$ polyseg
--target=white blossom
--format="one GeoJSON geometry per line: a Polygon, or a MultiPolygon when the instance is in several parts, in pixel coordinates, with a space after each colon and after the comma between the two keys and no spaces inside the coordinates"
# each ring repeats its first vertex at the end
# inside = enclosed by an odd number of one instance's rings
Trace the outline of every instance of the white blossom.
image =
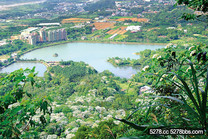
{"type": "Polygon", "coordinates": [[[156,109],[157,110],[161,107],[157,106],[156,109]]]}
{"type": "Polygon", "coordinates": [[[202,86],[204,85],[204,79],[200,79],[199,81],[199,85],[202,86]]]}
{"type": "Polygon", "coordinates": [[[172,79],[172,80],[176,80],[177,79],[176,74],[172,79]]]}
{"type": "Polygon", "coordinates": [[[168,75],[167,74],[163,74],[162,77],[163,78],[167,77],[168,75]]]}
{"type": "Polygon", "coordinates": [[[148,68],[149,70],[149,65],[146,66],[141,70],[146,71],[148,68]]]}
{"type": "Polygon", "coordinates": [[[188,47],[190,45],[188,44],[184,44],[185,47],[188,47]]]}
{"type": "Polygon", "coordinates": [[[152,58],[157,58],[158,56],[158,54],[154,54],[152,58]]]}
{"type": "Polygon", "coordinates": [[[160,81],[163,81],[163,78],[166,78],[168,75],[167,74],[163,74],[161,78],[160,77],[160,81]]]}
{"type": "Polygon", "coordinates": [[[194,56],[192,55],[196,53],[196,50],[193,50],[190,54],[190,56],[194,56]]]}
{"type": "Polygon", "coordinates": [[[170,43],[165,46],[166,49],[173,45],[174,44],[170,43]]]}
{"type": "Polygon", "coordinates": [[[196,46],[192,46],[189,48],[189,52],[190,51],[196,46]]]}
{"type": "Polygon", "coordinates": [[[92,126],[92,128],[98,127],[98,126],[95,122],[92,126]]]}
{"type": "Polygon", "coordinates": [[[186,72],[189,72],[187,71],[191,70],[191,66],[188,67],[190,68],[187,68],[186,72]]]}
{"type": "Polygon", "coordinates": [[[76,135],[73,134],[67,134],[66,139],[70,139],[76,135]]]}
{"type": "Polygon", "coordinates": [[[159,56],[157,58],[158,60],[162,58],[163,57],[159,56]]]}

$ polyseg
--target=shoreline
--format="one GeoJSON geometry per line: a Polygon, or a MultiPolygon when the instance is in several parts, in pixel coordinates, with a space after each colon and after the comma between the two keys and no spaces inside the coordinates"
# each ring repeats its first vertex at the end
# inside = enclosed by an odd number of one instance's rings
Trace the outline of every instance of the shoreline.
{"type": "Polygon", "coordinates": [[[63,43],[63,41],[59,43],[58,42],[56,43],[52,43],[45,45],[47,46],[39,47],[26,51],[27,52],[21,52],[23,53],[19,56],[21,56],[25,54],[38,49],[50,47],[63,44],[72,43],[97,43],[112,44],[119,44],[134,45],[164,45],[164,46],[168,44],[164,43],[145,43],[129,42],[112,42],[108,41],[110,42],[102,41],[94,41],[88,40],[90,41],[86,40],[82,40],[74,41],[69,40],[65,41],[63,43]]]}
{"type": "MultiPolygon", "coordinates": [[[[30,50],[24,52],[20,52],[22,53],[18,56],[21,56],[30,52],[36,50],[49,47],[55,46],[63,44],[72,43],[97,43],[112,44],[118,44],[133,45],[164,45],[164,46],[168,44],[164,43],[146,43],[130,42],[120,42],[108,41],[110,42],[106,41],[101,41],[85,40],[80,40],[76,41],[69,40],[65,41],[64,41],[52,43],[46,44],[45,46],[34,48],[30,50]]],[[[16,62],[16,60],[12,62],[7,65],[6,64],[3,68],[1,67],[0,69],[2,69],[9,66],[10,65],[17,62],[21,62],[21,60],[19,61],[18,59],[16,62]]],[[[41,62],[40,62],[40,63],[44,64],[41,62]]],[[[46,66],[45,63],[44,65],[46,66]]]]}
{"type": "Polygon", "coordinates": [[[23,52],[21,52],[23,53],[19,55],[21,56],[25,54],[38,49],[50,47],[62,44],[70,43],[71,41],[68,40],[68,41],[57,43],[59,42],[54,43],[50,43],[45,46],[34,48],[30,50],[23,52]]]}
{"type": "Polygon", "coordinates": [[[88,40],[90,41],[86,40],[80,40],[78,41],[72,41],[72,43],[80,42],[89,43],[98,43],[113,44],[119,44],[134,45],[164,45],[164,46],[168,44],[166,43],[146,43],[132,42],[120,42],[108,41],[110,42],[106,41],[94,41],[88,40]]]}
{"type": "Polygon", "coordinates": [[[47,63],[47,62],[39,60],[23,60],[25,61],[19,60],[15,60],[17,61],[12,61],[12,62],[8,64],[3,67],[0,68],[0,71],[5,68],[11,65],[11,64],[18,63],[41,63],[42,64],[48,68],[49,66],[47,63]]]}

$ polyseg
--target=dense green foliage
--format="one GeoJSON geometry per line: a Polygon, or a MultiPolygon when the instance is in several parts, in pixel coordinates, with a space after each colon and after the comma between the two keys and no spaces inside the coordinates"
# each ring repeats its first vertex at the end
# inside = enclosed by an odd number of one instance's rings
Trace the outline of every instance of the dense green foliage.
{"type": "MultiPolygon", "coordinates": [[[[182,5],[184,4],[185,5],[196,11],[200,11],[204,13],[206,13],[208,10],[208,2],[205,0],[200,0],[202,1],[196,0],[191,1],[193,0],[176,0],[177,2],[177,4],[182,5]]],[[[194,14],[187,13],[183,13],[183,16],[182,16],[185,20],[196,19],[196,17],[199,17],[203,15],[203,14],[197,16],[194,14]]]]}
{"type": "Polygon", "coordinates": [[[149,62],[148,59],[150,56],[151,55],[155,53],[155,51],[151,51],[150,49],[146,49],[146,50],[140,52],[136,52],[135,54],[140,56],[140,58],[138,59],[122,58],[116,57],[110,58],[109,57],[107,61],[114,65],[115,66],[121,67],[122,66],[129,66],[136,67],[143,66],[147,63],[149,62]]]}
{"type": "Polygon", "coordinates": [[[21,30],[25,29],[27,27],[8,27],[5,29],[1,29],[0,27],[0,40],[5,39],[7,39],[14,35],[15,35],[19,34],[21,30]]]}
{"type": "Polygon", "coordinates": [[[26,91],[24,87],[28,83],[32,85],[30,86],[37,86],[38,88],[39,84],[34,80],[34,78],[37,74],[38,73],[34,73],[34,68],[31,70],[28,69],[24,70],[21,69],[13,72],[9,75],[2,78],[1,79],[1,87],[4,86],[10,85],[11,87],[12,88],[7,88],[4,93],[5,94],[1,94],[0,99],[1,104],[0,105],[0,128],[1,126],[0,135],[6,138],[12,138],[27,137],[27,132],[31,133],[30,134],[30,137],[34,137],[37,135],[33,134],[33,131],[28,131],[30,127],[31,126],[35,126],[36,124],[32,118],[35,114],[36,116],[37,110],[44,113],[39,117],[41,122],[43,125],[46,123],[44,115],[47,113],[50,114],[52,113],[52,109],[49,109],[50,106],[47,97],[35,97],[31,94],[26,91]]]}
{"type": "MultiPolygon", "coordinates": [[[[175,47],[171,45],[167,48],[155,51],[147,50],[140,52],[142,66],[148,65],[140,75],[135,75],[135,77],[127,82],[127,80],[114,77],[111,73],[107,71],[98,74],[85,64],[71,61],[62,61],[59,66],[50,67],[47,73],[45,73],[44,80],[40,79],[41,83],[41,87],[32,89],[29,85],[25,85],[25,91],[34,96],[50,96],[53,101],[57,103],[53,111],[58,115],[63,113],[66,118],[63,125],[61,121],[50,120],[50,116],[46,116],[46,122],[44,126],[39,125],[30,128],[29,132],[33,131],[34,136],[40,137],[39,132],[43,133],[43,131],[50,135],[56,135],[60,137],[67,137],[66,131],[78,127],[78,131],[74,132],[74,138],[100,138],[105,137],[110,138],[114,138],[126,136],[138,136],[142,134],[146,137],[155,137],[147,135],[149,133],[141,131],[147,128],[162,126],[169,127],[188,128],[190,127],[199,128],[203,127],[196,122],[204,117],[197,118],[201,116],[195,116],[185,108],[189,107],[193,108],[199,114],[192,103],[186,95],[182,88],[175,90],[176,87],[172,86],[172,81],[173,75],[164,76],[162,75],[168,71],[169,64],[171,69],[184,78],[190,86],[191,80],[188,79],[193,71],[187,72],[187,75],[183,76],[183,71],[189,67],[188,63],[181,66],[181,70],[178,70],[180,64],[176,63],[172,67],[170,62],[179,61],[188,57],[196,64],[202,62],[203,64],[204,54],[204,50],[208,51],[206,46],[196,45],[192,48],[180,46],[175,47]],[[131,125],[115,124],[111,117],[106,121],[97,123],[93,126],[80,124],[84,122],[90,122],[95,123],[96,120],[100,120],[109,115],[115,117],[125,123],[131,125]],[[137,79],[147,84],[149,82],[152,86],[155,92],[145,92],[139,96],[137,95],[141,93],[139,90],[142,85],[139,84],[137,79]],[[131,123],[126,119],[120,119],[125,118],[124,115],[117,117],[117,113],[123,111],[127,113],[125,115],[131,114],[130,118],[132,118],[131,123]],[[187,105],[180,104],[184,100],[176,100],[181,99],[180,95],[176,99],[174,94],[179,94],[183,94],[186,101],[187,101],[187,105]],[[138,127],[139,131],[134,130],[130,127],[135,126],[132,121],[138,125],[150,125],[147,127],[138,127]],[[193,50],[196,54],[194,57],[189,55],[193,50]],[[84,114],[84,118],[80,118],[79,114],[84,114]],[[151,71],[153,75],[146,75],[146,73],[150,73],[151,71]],[[201,53],[201,58],[199,59],[199,53],[201,53]],[[79,106],[78,110],[74,109],[79,106]],[[77,115],[77,110],[80,113],[77,115]],[[169,99],[174,99],[174,100],[170,101],[169,99]],[[148,108],[150,104],[152,107],[148,108]]],[[[2,85],[1,89],[5,89],[6,92],[10,91],[11,87],[6,88],[2,85]]],[[[197,70],[201,73],[203,68],[196,65],[197,70]]],[[[199,80],[203,83],[205,80],[199,80]]],[[[9,84],[9,86],[13,86],[13,84],[9,84]]],[[[176,79],[177,82],[181,80],[176,79]]]]}
{"type": "MultiPolygon", "coordinates": [[[[47,73],[45,73],[44,79],[41,83],[41,87],[34,89],[26,85],[26,90],[32,94],[39,94],[43,95],[50,96],[53,101],[58,103],[60,105],[55,107],[54,113],[59,114],[63,112],[66,117],[68,121],[68,125],[64,125],[59,122],[49,120],[44,127],[40,126],[41,127],[32,128],[36,133],[45,131],[48,134],[55,134],[59,136],[67,136],[62,133],[70,127],[72,129],[78,126],[80,128],[81,124],[76,125],[72,124],[77,120],[81,120],[73,114],[77,112],[73,108],[77,106],[80,107],[80,114],[87,111],[86,107],[93,108],[93,111],[91,111],[91,114],[85,116],[83,120],[93,120],[93,121],[100,120],[100,113],[96,113],[95,108],[100,107],[105,109],[101,114],[105,116],[109,115],[108,111],[112,109],[116,112],[116,110],[120,111],[120,109],[131,110],[135,105],[134,101],[132,101],[138,93],[135,93],[130,96],[122,91],[120,84],[127,84],[126,80],[122,80],[117,77],[114,77],[112,73],[105,71],[102,73],[97,74],[95,71],[88,67],[84,63],[80,63],[69,61],[62,61],[60,66],[51,67],[47,73]],[[84,102],[78,101],[80,97],[84,97],[84,102]],[[89,70],[93,70],[90,74],[89,70]],[[90,115],[94,115],[92,119],[90,115]],[[61,65],[65,65],[64,67],[61,65]]],[[[90,129],[90,132],[94,133],[93,136],[101,136],[100,134],[111,137],[112,136],[109,132],[110,129],[111,131],[111,127],[115,129],[112,130],[114,136],[121,136],[124,131],[122,130],[127,129],[127,125],[122,129],[113,123],[111,118],[111,122],[96,123],[102,126],[102,128],[96,128],[90,129]],[[105,129],[109,129],[105,126],[109,126],[110,128],[109,130],[102,130],[105,129]],[[119,134],[116,134],[118,130],[119,134]]],[[[82,133],[77,132],[76,136],[82,136],[82,133]]],[[[89,134],[87,129],[85,133],[88,136],[92,136],[87,134],[89,134]]],[[[89,129],[88,127],[85,128],[89,129]]]]}
{"type": "Polygon", "coordinates": [[[134,67],[140,65],[139,60],[138,59],[134,59],[126,58],[128,59],[124,58],[115,57],[111,58],[108,58],[108,60],[106,60],[115,66],[130,66],[134,67]]]}
{"type": "Polygon", "coordinates": [[[34,46],[24,43],[20,40],[14,40],[11,44],[7,44],[0,47],[0,55],[3,55],[14,52],[21,50],[22,51],[30,50],[28,49],[34,48],[34,46]]]}
{"type": "MultiPolygon", "coordinates": [[[[135,14],[139,14],[144,11],[150,11],[157,10],[160,12],[150,13],[144,13],[145,18],[149,18],[151,22],[143,23],[128,21],[117,23],[115,28],[123,27],[126,22],[130,25],[142,25],[142,30],[135,33],[129,31],[123,35],[118,35],[114,41],[142,42],[161,42],[165,43],[171,41],[178,42],[182,40],[190,44],[169,44],[165,48],[154,51],[148,50],[138,52],[140,59],[134,59],[114,57],[107,60],[116,66],[138,66],[143,67],[139,73],[135,75],[130,79],[123,79],[114,76],[111,72],[107,71],[99,73],[91,67],[82,62],[62,61],[57,65],[49,67],[45,73],[44,77],[37,78],[34,69],[18,70],[8,75],[1,74],[0,95],[0,137],[11,138],[49,138],[49,134],[60,138],[64,138],[70,135],[70,138],[115,138],[135,136],[139,138],[206,138],[208,129],[207,122],[208,64],[208,59],[207,55],[208,49],[207,45],[201,44],[196,44],[196,42],[207,42],[207,24],[201,23],[197,21],[192,21],[193,25],[181,19],[180,18],[184,11],[189,13],[182,16],[188,19],[193,17],[193,11],[183,6],[179,7],[154,5],[154,2],[150,2],[153,6],[128,9],[135,14]],[[206,134],[202,136],[188,135],[169,135],[165,136],[161,135],[148,135],[148,128],[200,128],[204,130],[206,134]]],[[[82,28],[71,28],[74,24],[62,25],[67,28],[67,35],[72,40],[79,40],[84,36],[90,39],[96,36],[102,36],[97,40],[104,40],[111,36],[105,34],[111,29],[92,31],[93,26],[86,26],[82,28]]],[[[114,1],[102,0],[85,7],[94,15],[77,15],[82,18],[94,18],[98,15],[103,16],[111,15],[112,12],[105,11],[106,8],[112,8],[114,5],[114,1]]],[[[7,54],[20,50],[23,52],[30,49],[46,46],[47,44],[39,46],[34,46],[28,45],[19,40],[14,40],[13,42],[0,48],[0,55],[7,54]]],[[[193,9],[207,12],[207,1],[201,1],[177,0],[178,4],[184,4],[193,9]]],[[[2,38],[7,38],[11,35],[18,34],[18,31],[24,28],[10,27],[0,31],[2,38]]],[[[22,7],[16,11],[1,13],[2,17],[11,16],[11,17],[24,15],[26,12],[22,7]]],[[[46,6],[51,10],[61,0],[53,0],[53,4],[45,3],[36,7],[38,12],[43,12],[46,6]]],[[[37,24],[40,20],[28,21],[33,25],[37,24]]],[[[65,17],[61,17],[52,21],[60,21],[65,17]]],[[[35,13],[33,9],[31,7],[31,13],[35,13]]],[[[70,2],[75,0],[64,0],[70,2]]]]}
{"type": "Polygon", "coordinates": [[[85,8],[86,11],[95,11],[104,9],[109,8],[111,8],[115,6],[115,0],[101,0],[93,4],[89,5],[86,7],[85,8]]]}
{"type": "Polygon", "coordinates": [[[207,91],[208,85],[207,81],[208,77],[207,60],[207,55],[208,47],[205,45],[197,45],[186,47],[178,46],[176,47],[170,44],[164,49],[158,50],[155,55],[150,55],[148,59],[153,59],[150,61],[148,61],[147,65],[143,68],[142,72],[134,77],[137,81],[142,78],[142,82],[150,83],[154,91],[154,93],[147,94],[147,95],[151,101],[145,105],[143,104],[128,117],[127,120],[123,119],[118,119],[125,123],[138,130],[144,131],[149,128],[158,127],[170,128],[172,125],[175,129],[176,127],[197,128],[203,128],[206,133],[207,129],[207,125],[206,121],[207,117],[207,91]],[[141,110],[145,107],[146,109],[146,117],[152,118],[147,115],[154,114],[153,119],[159,124],[155,126],[151,120],[146,122],[142,123],[137,120],[141,115],[141,110]],[[158,110],[165,115],[167,114],[167,118],[166,116],[162,118],[158,114],[158,110]],[[134,123],[129,122],[128,120],[133,114],[134,123]],[[147,126],[142,126],[143,123],[147,126]],[[197,122],[200,121],[200,124],[197,122]]]}
{"type": "Polygon", "coordinates": [[[120,131],[121,133],[121,129],[119,128],[118,127],[113,121],[114,120],[110,120],[108,121],[104,121],[99,123],[98,126],[99,127],[94,128],[90,128],[86,126],[82,126],[80,127],[75,135],[74,139],[78,139],[79,137],[79,139],[90,138],[101,138],[105,137],[103,138],[113,139],[117,138],[117,134],[118,136],[120,131]]]}
{"type": "MultiPolygon", "coordinates": [[[[70,82],[71,81],[75,81],[73,80],[79,77],[83,77],[83,76],[95,73],[97,72],[95,70],[88,67],[89,68],[87,68],[85,63],[81,62],[82,63],[71,62],[70,66],[65,67],[63,68],[59,66],[55,66],[50,69],[49,72],[52,72],[50,73],[54,74],[59,77],[63,77],[63,76],[68,78],[70,82]]],[[[67,63],[66,61],[65,63],[67,63]]]]}

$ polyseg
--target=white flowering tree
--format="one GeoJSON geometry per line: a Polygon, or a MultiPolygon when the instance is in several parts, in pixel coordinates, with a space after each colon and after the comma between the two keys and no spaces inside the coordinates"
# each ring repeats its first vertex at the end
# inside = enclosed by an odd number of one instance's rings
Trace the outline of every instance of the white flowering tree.
{"type": "Polygon", "coordinates": [[[184,114],[181,114],[181,117],[186,120],[183,122],[188,122],[193,124],[198,125],[198,121],[200,124],[200,128],[207,130],[207,104],[208,74],[208,70],[207,51],[206,53],[208,47],[205,45],[199,44],[201,45],[195,45],[188,47],[184,50],[179,47],[174,46],[173,44],[168,44],[164,50],[165,53],[160,57],[154,58],[155,66],[160,66],[164,69],[157,71],[154,70],[154,66],[148,69],[147,73],[153,73],[147,78],[152,78],[154,81],[153,85],[155,89],[156,93],[158,93],[160,98],[167,98],[171,100],[171,101],[175,101],[182,105],[184,114]]]}
{"type": "MultiPolygon", "coordinates": [[[[186,127],[199,128],[203,128],[207,133],[207,111],[208,113],[207,106],[208,80],[208,66],[207,53],[208,47],[202,44],[190,46],[176,46],[172,44],[169,44],[157,54],[152,55],[152,62],[148,65],[144,66],[140,74],[141,74],[151,82],[154,93],[148,95],[148,99],[153,98],[150,104],[145,106],[141,104],[140,107],[131,114],[130,117],[141,109],[145,107],[147,115],[151,113],[155,114],[155,118],[157,119],[157,124],[149,123],[144,126],[139,125],[138,120],[136,124],[131,122],[124,119],[120,119],[121,121],[126,123],[138,130],[144,130],[148,128],[157,127],[172,127],[170,126],[181,128],[186,127]],[[161,109],[158,112],[158,107],[161,109]],[[156,114],[159,112],[161,114],[156,114]]],[[[138,114],[137,116],[142,115],[138,114]]]]}
{"type": "Polygon", "coordinates": [[[33,87],[39,87],[41,83],[37,82],[35,78],[37,74],[36,72],[35,74],[35,68],[31,69],[33,70],[27,69],[24,70],[22,69],[17,70],[2,78],[1,76],[0,81],[0,87],[4,88],[5,92],[0,97],[0,138],[35,138],[36,135],[35,131],[31,131],[30,128],[35,127],[40,124],[36,122],[35,123],[34,117],[37,113],[42,115],[39,118],[42,125],[46,124],[45,114],[50,114],[52,113],[52,109],[49,103],[50,102],[48,98],[49,97],[43,96],[45,97],[36,96],[35,94],[31,94],[29,93],[25,90],[25,86],[30,85],[33,87]],[[10,88],[6,87],[10,85],[10,88]]]}

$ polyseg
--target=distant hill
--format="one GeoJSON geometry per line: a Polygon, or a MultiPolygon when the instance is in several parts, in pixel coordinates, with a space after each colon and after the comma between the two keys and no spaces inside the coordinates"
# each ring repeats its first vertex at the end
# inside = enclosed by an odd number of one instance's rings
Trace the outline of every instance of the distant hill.
{"type": "Polygon", "coordinates": [[[42,0],[0,0],[0,5],[4,5],[16,3],[20,3],[29,2],[34,1],[32,2],[40,1],[42,0]]]}
{"type": "Polygon", "coordinates": [[[85,10],[88,11],[94,11],[107,8],[113,8],[115,5],[115,1],[117,0],[101,0],[97,2],[89,5],[85,7],[85,10]]]}

